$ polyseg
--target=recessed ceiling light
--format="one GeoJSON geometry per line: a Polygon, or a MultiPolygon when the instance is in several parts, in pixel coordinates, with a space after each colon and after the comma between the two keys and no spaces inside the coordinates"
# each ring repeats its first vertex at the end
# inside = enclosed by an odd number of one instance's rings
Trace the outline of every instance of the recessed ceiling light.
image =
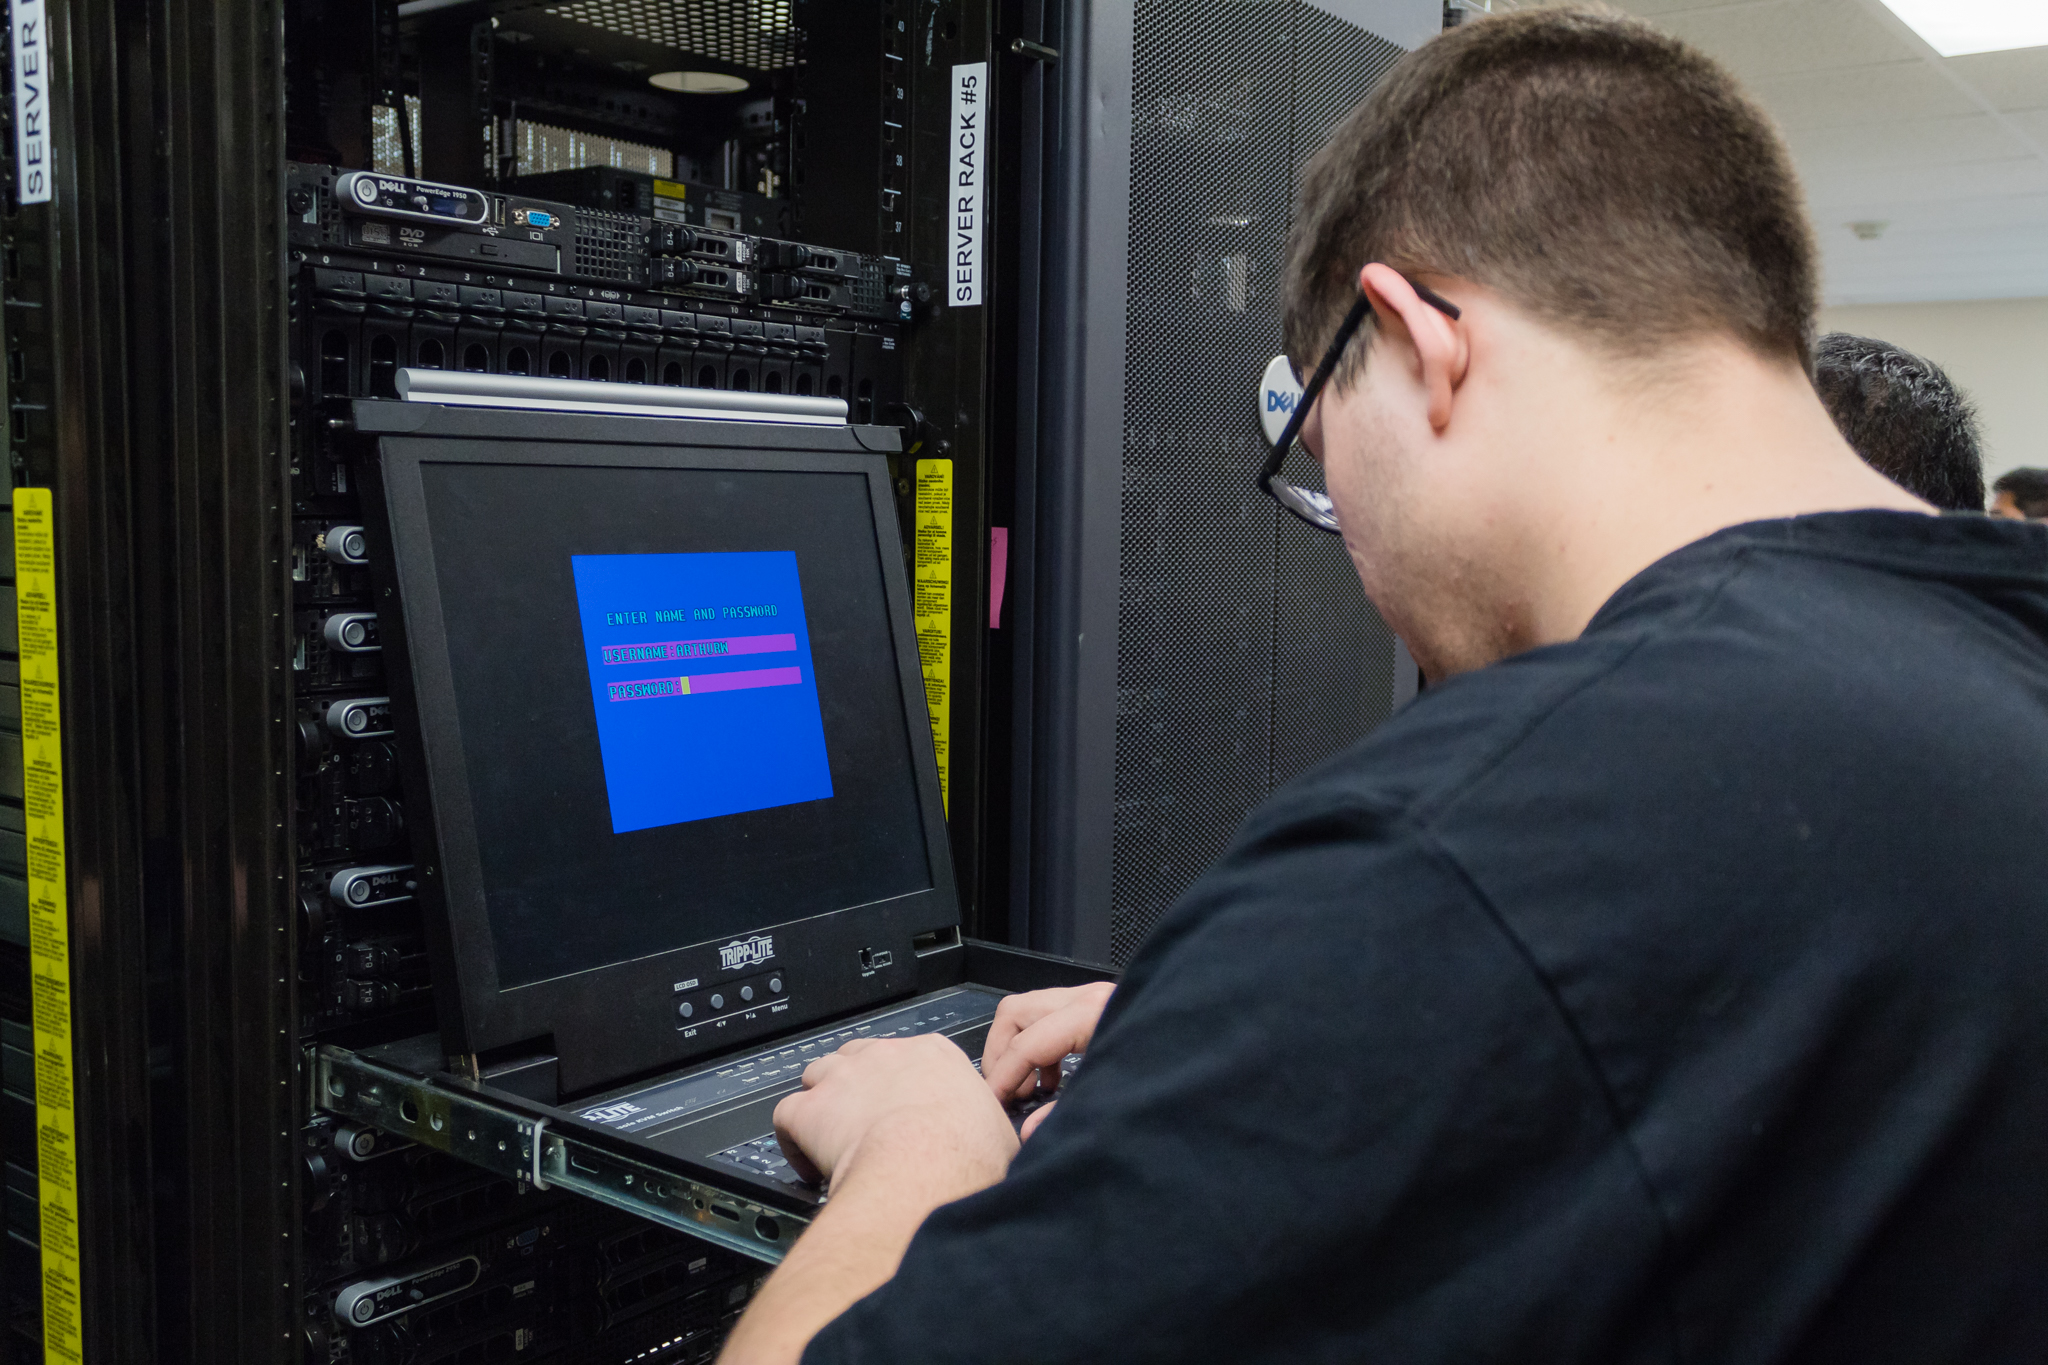
{"type": "Polygon", "coordinates": [[[747,89],[750,82],[737,76],[722,73],[686,70],[661,72],[649,77],[650,83],[657,88],[682,93],[733,93],[747,89]]]}
{"type": "Polygon", "coordinates": [[[1944,57],[2044,46],[2048,46],[2048,6],[2037,0],[1883,0],[1887,7],[1944,57]]]}

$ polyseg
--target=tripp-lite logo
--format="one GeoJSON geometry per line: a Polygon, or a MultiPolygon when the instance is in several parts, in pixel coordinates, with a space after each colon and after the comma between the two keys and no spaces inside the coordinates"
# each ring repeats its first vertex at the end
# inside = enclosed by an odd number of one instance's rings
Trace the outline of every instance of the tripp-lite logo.
{"type": "Polygon", "coordinates": [[[642,1108],[629,1102],[620,1102],[583,1112],[580,1116],[586,1121],[611,1124],[620,1122],[636,1114],[644,1112],[642,1108]]]}
{"type": "Polygon", "coordinates": [[[731,970],[755,966],[775,957],[772,936],[754,935],[747,939],[735,941],[718,949],[722,970],[731,970]]]}

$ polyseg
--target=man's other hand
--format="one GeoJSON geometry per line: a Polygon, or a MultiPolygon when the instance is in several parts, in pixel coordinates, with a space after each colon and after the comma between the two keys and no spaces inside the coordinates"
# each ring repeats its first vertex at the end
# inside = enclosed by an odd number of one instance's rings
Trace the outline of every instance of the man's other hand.
{"type": "MultiPolygon", "coordinates": [[[[1078,987],[1049,989],[1008,996],[1000,1002],[984,1048],[982,1073],[990,1090],[1003,1103],[1025,1098],[1037,1091],[1056,1091],[1061,1079],[1060,1062],[1067,1054],[1086,1052],[1115,983],[1101,982],[1078,987]]],[[[1029,1117],[1024,1132],[1027,1138],[1051,1107],[1047,1105],[1029,1117]]]]}
{"type": "Polygon", "coordinates": [[[1008,1118],[961,1049],[939,1035],[902,1039],[858,1039],[806,1068],[803,1090],[781,1100],[773,1118],[782,1150],[802,1174],[830,1181],[831,1199],[754,1299],[720,1355],[721,1365],[795,1365],[816,1331],[890,1278],[921,1223],[932,1210],[1001,1181],[1019,1146],[1008,1118]]]}
{"type": "Polygon", "coordinates": [[[959,1047],[938,1034],[902,1039],[857,1039],[809,1065],[802,1078],[804,1089],[781,1100],[773,1115],[779,1144],[794,1167],[807,1178],[838,1183],[874,1147],[916,1147],[948,1186],[941,1203],[998,1181],[1019,1146],[1007,1116],[959,1047]]]}

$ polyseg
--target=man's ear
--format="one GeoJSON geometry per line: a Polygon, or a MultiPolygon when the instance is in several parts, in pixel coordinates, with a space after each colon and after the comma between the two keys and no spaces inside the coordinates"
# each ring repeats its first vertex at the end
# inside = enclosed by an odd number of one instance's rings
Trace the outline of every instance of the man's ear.
{"type": "Polygon", "coordinates": [[[1420,378],[1428,396],[1428,416],[1433,429],[1440,432],[1449,424],[1454,393],[1464,380],[1470,361],[1469,343],[1463,326],[1420,298],[1413,286],[1394,269],[1377,262],[1363,266],[1359,282],[1389,339],[1405,341],[1414,354],[1420,378]]]}

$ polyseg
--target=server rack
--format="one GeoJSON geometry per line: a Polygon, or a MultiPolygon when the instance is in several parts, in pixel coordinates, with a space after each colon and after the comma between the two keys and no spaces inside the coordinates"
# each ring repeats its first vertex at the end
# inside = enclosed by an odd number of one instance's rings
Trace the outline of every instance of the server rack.
{"type": "MultiPolygon", "coordinates": [[[[378,1138],[314,1107],[306,1081],[314,1044],[418,1032],[416,981],[402,931],[339,938],[348,962],[319,964],[307,949],[335,938],[301,883],[340,853],[371,854],[389,803],[338,778],[350,850],[332,841],[331,761],[305,723],[308,702],[360,674],[307,638],[308,614],[332,614],[305,583],[346,490],[325,482],[323,359],[308,324],[321,308],[364,304],[412,344],[463,342],[489,312],[423,295],[383,312],[315,278],[297,164],[388,164],[497,193],[563,150],[588,162],[664,141],[674,158],[659,179],[694,185],[695,229],[828,246],[908,264],[905,328],[846,324],[849,400],[901,427],[914,450],[898,488],[909,507],[919,457],[953,467],[952,829],[973,915],[984,905],[982,620],[986,611],[986,334],[999,291],[975,312],[931,309],[914,286],[936,252],[951,66],[990,59],[993,15],[969,0],[690,7],[707,26],[649,30],[644,7],[598,5],[570,19],[518,0],[354,4],[253,0],[135,6],[111,0],[45,0],[41,51],[8,84],[36,83],[51,199],[22,204],[14,125],[4,132],[5,205],[0,214],[11,483],[54,495],[76,1148],[38,1150],[19,755],[10,655],[0,653],[0,1153],[9,1175],[5,1361],[65,1357],[69,1335],[43,1335],[38,1157],[69,1161],[79,1180],[77,1304],[58,1307],[92,1361],[426,1361],[445,1357],[686,1360],[704,1357],[760,1272],[671,1232],[378,1138]],[[766,98],[723,106],[719,137],[693,139],[630,64],[665,43],[681,67],[748,73],[766,98]],[[331,1316],[337,1279],[445,1273],[471,1281],[420,1310],[357,1326],[331,1316]],[[806,88],[788,46],[763,57],[764,13],[798,43],[807,26],[836,25],[837,67],[806,88]],[[368,988],[333,1010],[336,981],[368,988]],[[915,48],[892,23],[928,23],[915,48]]],[[[760,375],[832,369],[771,306],[708,299],[682,296],[701,323],[689,354],[760,355],[760,375]]],[[[591,308],[577,354],[659,359],[662,347],[597,298],[568,290],[591,308]]],[[[576,204],[592,224],[645,216],[576,204]]],[[[386,277],[431,284],[436,271],[393,269],[386,277]]],[[[610,280],[636,298],[657,280],[610,280]]],[[[553,311],[539,336],[570,335],[553,311]]]]}
{"type": "MultiPolygon", "coordinates": [[[[1223,732],[1148,669],[1145,641],[1186,623],[1140,598],[1189,566],[1143,559],[1131,530],[1148,514],[1198,532],[1271,515],[1232,501],[1251,423],[1238,404],[1149,419],[1169,398],[1244,387],[1273,348],[1269,314],[1186,317],[1168,286],[1190,226],[1166,209],[1231,199],[1229,175],[1266,162],[1256,245],[1194,256],[1273,259],[1289,168],[1337,113],[1427,28],[1412,0],[1223,0],[1195,7],[1068,0],[792,0],[791,5],[676,7],[714,16],[698,29],[634,29],[660,7],[518,1],[16,0],[45,26],[34,73],[8,66],[10,93],[38,77],[51,199],[23,204],[15,101],[0,101],[0,366],[12,485],[53,494],[65,802],[81,1350],[93,1362],[431,1360],[441,1351],[595,1360],[630,1338],[649,1361],[700,1357],[756,1273],[645,1226],[378,1138],[316,1107],[307,1089],[315,1043],[393,1038],[415,1021],[402,943],[370,933],[360,975],[312,970],[304,874],[336,860],[307,846],[308,793],[324,762],[302,723],[308,697],[340,695],[305,669],[309,602],[292,575],[343,502],[320,478],[319,357],[303,326],[319,305],[288,164],[316,152],[492,190],[604,143],[615,161],[674,132],[674,103],[619,75],[663,42],[705,68],[758,74],[801,51],[763,54],[759,10],[828,40],[750,116],[730,108],[725,137],[672,140],[670,177],[704,187],[692,225],[911,261],[935,256],[950,67],[986,60],[995,106],[983,306],[928,311],[900,369],[904,523],[913,521],[917,459],[945,458],[953,469],[951,821],[971,934],[1100,960],[1122,953],[1261,783],[1231,789],[1177,836],[1164,798],[1204,785],[1199,750],[1223,732]],[[1211,173],[1154,155],[1175,109],[1219,100],[1290,110],[1264,150],[1211,173]],[[474,1262],[475,1279],[412,1319],[336,1324],[326,1306],[341,1274],[431,1275],[474,1262]],[[1148,486],[1163,461],[1194,455],[1205,492],[1179,501],[1148,486]],[[325,1015],[310,1007],[335,980],[372,983],[370,1007],[325,1015]],[[1006,602],[993,602],[994,529],[1007,531],[1006,602]],[[1162,874],[1134,860],[1146,842],[1178,838],[1162,874]],[[353,52],[344,77],[326,82],[317,55],[353,52]],[[912,59],[926,64],[899,94],[889,72],[912,59]]],[[[9,1183],[3,1362],[42,1358],[44,1317],[25,849],[11,612],[0,611],[0,1151],[9,1183]]],[[[1277,621],[1279,579],[1300,564],[1325,625],[1321,647],[1282,659],[1265,627],[1268,664],[1232,677],[1267,699],[1335,660],[1352,670],[1335,690],[1306,687],[1308,745],[1281,754],[1269,718],[1242,726],[1270,781],[1384,713],[1358,646],[1391,647],[1312,551],[1253,530],[1274,569],[1248,601],[1277,621]]],[[[445,326],[415,311],[420,337],[458,343],[485,315],[457,307],[445,326]]],[[[1212,283],[1254,299],[1271,278],[1247,268],[1212,283]]],[[[704,304],[696,316],[758,322],[757,308],[704,304]]],[[[628,363],[631,328],[596,351],[628,363]]]]}
{"type": "MultiPolygon", "coordinates": [[[[297,1191],[290,1137],[298,1122],[297,1046],[289,1013],[288,830],[282,507],[287,395],[277,206],[250,186],[279,154],[275,6],[167,3],[142,10],[106,5],[44,5],[37,71],[9,69],[15,93],[39,76],[50,201],[24,205],[12,99],[0,224],[11,483],[53,492],[71,949],[70,992],[81,1263],[75,1316],[86,1356],[97,1361],[175,1359],[201,1336],[222,1360],[279,1353],[297,1331],[291,1272],[297,1191]]],[[[39,1276],[10,1273],[7,1349],[15,1359],[40,1359],[39,1276]]],[[[17,938],[4,965],[6,1017],[22,1023],[30,990],[17,938]]],[[[50,1154],[39,1133],[12,1131],[3,1153],[13,1180],[50,1154]]],[[[26,1254],[21,1204],[10,1200],[10,1271],[34,1265],[44,1248],[26,1254]]]]}
{"type": "Polygon", "coordinates": [[[1064,68],[1039,181],[1044,187],[1033,400],[1014,413],[1017,521],[1033,526],[1012,678],[1010,921],[1019,941],[1038,949],[1123,964],[1191,880],[1221,852],[1243,815],[1281,783],[1373,728],[1415,684],[1398,644],[1364,598],[1340,546],[1277,512],[1252,481],[1263,453],[1252,402],[1258,374],[1279,348],[1278,277],[1298,170],[1338,120],[1408,51],[1442,27],[1434,0],[1141,0],[1136,5],[1071,5],[1057,15],[1064,68]]]}

